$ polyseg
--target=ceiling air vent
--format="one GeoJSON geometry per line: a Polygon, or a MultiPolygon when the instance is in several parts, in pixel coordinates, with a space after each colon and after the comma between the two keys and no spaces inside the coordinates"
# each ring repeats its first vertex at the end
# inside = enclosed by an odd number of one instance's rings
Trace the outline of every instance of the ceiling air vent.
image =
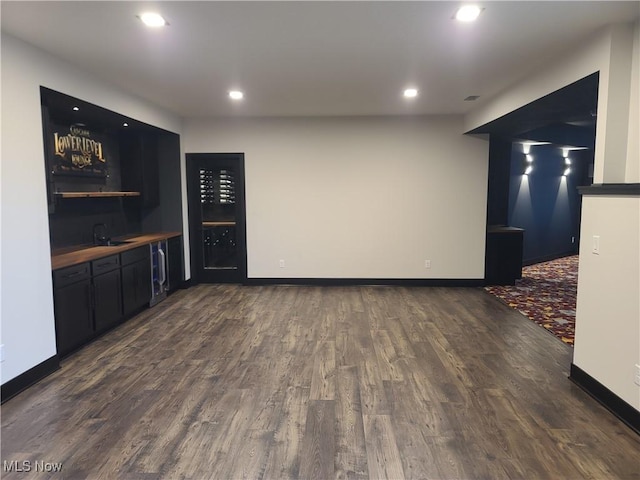
{"type": "Polygon", "coordinates": [[[464,101],[473,101],[477,100],[480,96],[478,95],[471,95],[464,98],[464,101]]]}

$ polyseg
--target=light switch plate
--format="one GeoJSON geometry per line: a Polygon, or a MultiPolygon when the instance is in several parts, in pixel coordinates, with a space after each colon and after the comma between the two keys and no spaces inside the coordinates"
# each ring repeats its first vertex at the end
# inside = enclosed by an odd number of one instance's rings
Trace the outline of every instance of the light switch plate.
{"type": "Polygon", "coordinates": [[[599,235],[595,235],[593,236],[592,253],[598,255],[599,255],[600,251],[600,237],[599,235]]]}

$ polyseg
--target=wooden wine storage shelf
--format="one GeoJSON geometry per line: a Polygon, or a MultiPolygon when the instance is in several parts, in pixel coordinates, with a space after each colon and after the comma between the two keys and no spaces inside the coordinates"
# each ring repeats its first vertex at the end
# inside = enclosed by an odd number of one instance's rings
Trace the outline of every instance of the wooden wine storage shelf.
{"type": "Polygon", "coordinates": [[[203,227],[208,227],[227,226],[235,226],[237,222],[233,221],[203,221],[202,224],[203,227]]]}
{"type": "Polygon", "coordinates": [[[136,197],[141,195],[141,192],[131,191],[110,191],[106,192],[58,192],[54,194],[60,198],[85,198],[108,197],[136,197]]]}

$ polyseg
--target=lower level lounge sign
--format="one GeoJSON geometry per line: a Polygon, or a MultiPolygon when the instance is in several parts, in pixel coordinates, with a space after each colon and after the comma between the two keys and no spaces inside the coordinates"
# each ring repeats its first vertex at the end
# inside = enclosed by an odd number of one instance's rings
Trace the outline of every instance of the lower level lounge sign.
{"type": "Polygon", "coordinates": [[[71,125],[68,133],[62,133],[59,131],[53,131],[53,158],[52,173],[57,174],[99,176],[103,177],[107,175],[107,162],[105,155],[104,142],[93,133],[86,129],[77,125],[71,125]]]}

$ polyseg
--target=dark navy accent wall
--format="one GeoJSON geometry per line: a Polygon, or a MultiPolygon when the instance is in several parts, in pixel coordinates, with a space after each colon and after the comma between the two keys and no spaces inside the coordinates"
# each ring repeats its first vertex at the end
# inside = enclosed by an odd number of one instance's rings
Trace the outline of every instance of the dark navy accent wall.
{"type": "Polygon", "coordinates": [[[489,146],[488,198],[487,205],[487,225],[508,225],[508,220],[509,190],[509,186],[512,146],[511,140],[494,135],[490,135],[489,146]]]}
{"type": "Polygon", "coordinates": [[[563,176],[566,167],[562,150],[556,145],[547,145],[531,146],[530,154],[533,158],[532,169],[530,175],[524,175],[527,163],[520,143],[514,143],[512,148],[509,193],[509,226],[524,228],[523,264],[530,264],[576,253],[579,245],[581,198],[576,187],[590,184],[589,172],[593,159],[593,150],[571,151],[569,155],[571,159],[571,171],[567,176],[563,176]]]}

